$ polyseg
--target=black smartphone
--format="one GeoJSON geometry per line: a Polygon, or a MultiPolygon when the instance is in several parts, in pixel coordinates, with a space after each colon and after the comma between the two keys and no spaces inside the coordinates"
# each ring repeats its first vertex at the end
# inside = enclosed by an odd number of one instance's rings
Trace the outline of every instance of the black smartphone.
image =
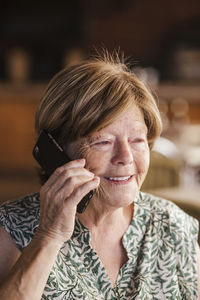
{"type": "MultiPolygon", "coordinates": [[[[33,149],[33,156],[43,169],[44,169],[48,176],[49,176],[53,173],[55,169],[61,166],[70,161],[69,157],[66,154],[63,148],[62,148],[51,134],[45,130],[43,130],[39,136],[37,141],[33,149]]],[[[83,213],[87,206],[95,191],[91,190],[79,203],[77,206],[77,212],[79,213],[83,213]]]]}

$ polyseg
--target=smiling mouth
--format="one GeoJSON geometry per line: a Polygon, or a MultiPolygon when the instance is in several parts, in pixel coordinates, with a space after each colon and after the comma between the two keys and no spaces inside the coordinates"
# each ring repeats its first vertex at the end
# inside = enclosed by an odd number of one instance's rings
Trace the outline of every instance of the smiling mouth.
{"type": "Polygon", "coordinates": [[[118,183],[122,182],[121,183],[130,181],[132,179],[133,175],[129,176],[117,177],[103,177],[109,181],[114,182],[120,182],[118,183]]]}

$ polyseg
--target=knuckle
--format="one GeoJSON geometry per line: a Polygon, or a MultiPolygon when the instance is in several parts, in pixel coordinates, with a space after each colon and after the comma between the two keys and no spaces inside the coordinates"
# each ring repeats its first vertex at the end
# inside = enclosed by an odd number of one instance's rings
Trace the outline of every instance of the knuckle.
{"type": "Polygon", "coordinates": [[[84,196],[83,190],[79,188],[80,189],[75,190],[72,195],[72,200],[73,198],[75,202],[79,202],[84,196]]]}
{"type": "Polygon", "coordinates": [[[62,165],[61,167],[56,168],[54,172],[55,175],[60,175],[62,173],[63,169],[62,165]]]}
{"type": "Polygon", "coordinates": [[[67,181],[67,182],[70,186],[74,186],[76,183],[76,179],[73,177],[69,177],[67,181]]]}
{"type": "Polygon", "coordinates": [[[47,199],[50,199],[52,197],[52,193],[50,189],[46,191],[46,195],[47,199]]]}
{"type": "Polygon", "coordinates": [[[48,190],[47,189],[45,185],[41,187],[40,190],[40,194],[42,197],[46,197],[45,196],[48,190]]]}
{"type": "Polygon", "coordinates": [[[82,190],[79,188],[74,192],[74,197],[80,199],[78,198],[82,198],[83,194],[82,190]]]}
{"type": "Polygon", "coordinates": [[[63,195],[60,191],[56,193],[54,197],[54,199],[55,205],[57,203],[61,204],[60,203],[63,198],[63,195]]]}
{"type": "Polygon", "coordinates": [[[71,176],[71,171],[67,169],[63,171],[63,174],[65,178],[67,178],[71,176]]]}
{"type": "Polygon", "coordinates": [[[77,188],[75,192],[76,197],[83,197],[91,188],[89,182],[87,182],[77,188]]]}
{"type": "Polygon", "coordinates": [[[44,194],[45,190],[45,186],[42,186],[40,189],[40,194],[44,194]]]}

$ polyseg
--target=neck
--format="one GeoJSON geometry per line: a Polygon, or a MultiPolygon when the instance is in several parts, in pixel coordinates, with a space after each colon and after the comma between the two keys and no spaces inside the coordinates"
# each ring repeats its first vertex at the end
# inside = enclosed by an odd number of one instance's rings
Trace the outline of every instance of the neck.
{"type": "Polygon", "coordinates": [[[90,231],[99,230],[103,229],[104,231],[106,228],[106,232],[110,228],[112,231],[114,226],[115,227],[119,225],[121,226],[124,224],[125,227],[128,227],[132,219],[133,215],[133,204],[130,205],[125,207],[116,208],[103,206],[99,206],[95,201],[91,201],[87,208],[83,214],[77,214],[80,220],[90,231]]]}

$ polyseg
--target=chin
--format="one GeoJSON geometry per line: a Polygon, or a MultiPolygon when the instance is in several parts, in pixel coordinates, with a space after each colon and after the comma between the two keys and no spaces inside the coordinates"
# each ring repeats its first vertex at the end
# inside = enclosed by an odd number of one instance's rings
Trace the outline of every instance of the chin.
{"type": "Polygon", "coordinates": [[[104,202],[106,206],[107,205],[118,208],[128,206],[132,204],[135,198],[139,191],[139,188],[135,186],[131,186],[121,187],[123,186],[113,188],[109,188],[102,186],[100,186],[97,192],[97,198],[102,202],[100,203],[104,202]]]}
{"type": "Polygon", "coordinates": [[[117,195],[113,195],[114,203],[119,207],[123,207],[131,205],[133,203],[138,192],[138,190],[132,190],[132,191],[124,193],[118,193],[117,195]]]}

